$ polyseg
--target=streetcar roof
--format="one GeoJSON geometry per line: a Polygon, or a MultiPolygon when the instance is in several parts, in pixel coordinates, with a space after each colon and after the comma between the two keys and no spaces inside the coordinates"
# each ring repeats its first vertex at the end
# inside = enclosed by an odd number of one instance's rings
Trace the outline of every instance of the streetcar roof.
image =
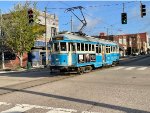
{"type": "Polygon", "coordinates": [[[99,43],[107,45],[118,45],[114,42],[112,42],[104,40],[89,36],[81,36],[77,34],[65,33],[63,34],[59,34],[53,37],[53,38],[60,37],[64,37],[64,40],[70,40],[83,41],[92,42],[99,43]]]}

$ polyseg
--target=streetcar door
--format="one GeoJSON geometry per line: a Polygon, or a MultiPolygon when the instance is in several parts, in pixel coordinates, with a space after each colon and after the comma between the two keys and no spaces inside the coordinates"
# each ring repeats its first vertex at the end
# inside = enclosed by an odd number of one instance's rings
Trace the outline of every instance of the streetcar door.
{"type": "Polygon", "coordinates": [[[73,46],[72,48],[73,43],[68,43],[68,65],[72,65],[72,53],[73,51],[72,50],[73,46]]]}
{"type": "Polygon", "coordinates": [[[102,45],[102,60],[104,64],[105,62],[105,45],[102,45]]]}

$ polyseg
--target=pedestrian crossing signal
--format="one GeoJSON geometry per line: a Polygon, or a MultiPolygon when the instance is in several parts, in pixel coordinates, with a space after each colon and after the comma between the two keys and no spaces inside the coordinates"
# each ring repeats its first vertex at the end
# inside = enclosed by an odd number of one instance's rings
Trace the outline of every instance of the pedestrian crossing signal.
{"type": "Polygon", "coordinates": [[[127,24],[127,13],[121,13],[121,18],[122,24],[127,24]]]}

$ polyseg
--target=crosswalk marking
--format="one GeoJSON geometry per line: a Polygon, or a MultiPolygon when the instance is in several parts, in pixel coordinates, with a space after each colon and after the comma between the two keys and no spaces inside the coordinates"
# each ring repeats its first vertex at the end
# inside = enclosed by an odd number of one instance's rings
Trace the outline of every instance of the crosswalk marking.
{"type": "Polygon", "coordinates": [[[0,102],[0,105],[10,105],[10,103],[2,102],[0,102]]]}
{"type": "MultiPolygon", "coordinates": [[[[72,109],[60,108],[56,108],[44,106],[33,105],[25,104],[16,104],[15,107],[9,109],[4,111],[1,111],[0,113],[22,113],[31,109],[36,108],[46,109],[50,111],[46,112],[47,113],[77,113],[77,110],[72,109]]],[[[11,103],[1,102],[0,101],[0,105],[13,105],[11,103]]]]}
{"type": "Polygon", "coordinates": [[[70,113],[77,112],[77,110],[70,109],[58,108],[53,108],[53,109],[47,112],[48,113],[70,113]]]}
{"type": "MultiPolygon", "coordinates": [[[[98,112],[94,112],[84,111],[81,113],[100,113],[98,112]]],[[[101,111],[101,113],[102,113],[102,112],[101,111]]]]}
{"type": "Polygon", "coordinates": [[[132,67],[126,66],[128,67],[124,66],[121,66],[117,67],[111,68],[111,70],[124,70],[128,71],[132,70],[136,70],[140,71],[145,70],[149,68],[148,66],[146,67],[144,66],[142,67],[143,66],[139,67],[134,66],[136,67],[132,67]]]}
{"type": "Polygon", "coordinates": [[[112,70],[117,70],[125,68],[126,67],[121,66],[119,67],[117,67],[112,70]]]}
{"type": "Polygon", "coordinates": [[[12,108],[5,111],[0,112],[2,113],[22,113],[33,108],[33,106],[26,106],[20,105],[16,105],[16,106],[12,108]]]}
{"type": "Polygon", "coordinates": [[[138,70],[144,70],[148,68],[149,67],[142,67],[140,68],[136,69],[138,70]]]}
{"type": "Polygon", "coordinates": [[[131,70],[137,67],[129,67],[124,70],[131,70]]]}
{"type": "MultiPolygon", "coordinates": [[[[63,111],[55,109],[53,110],[51,110],[46,113],[73,113],[73,111],[63,111]]],[[[76,112],[77,112],[77,111],[76,110],[76,112]]]]}

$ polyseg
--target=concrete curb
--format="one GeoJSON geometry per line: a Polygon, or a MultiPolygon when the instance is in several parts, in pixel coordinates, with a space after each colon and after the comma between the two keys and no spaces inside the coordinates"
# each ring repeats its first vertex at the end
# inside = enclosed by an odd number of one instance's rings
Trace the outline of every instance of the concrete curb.
{"type": "Polygon", "coordinates": [[[0,71],[0,74],[11,73],[17,73],[22,72],[26,73],[27,72],[31,72],[42,71],[47,70],[48,71],[50,69],[46,68],[33,68],[31,69],[23,69],[19,70],[5,71],[0,71]]]}

